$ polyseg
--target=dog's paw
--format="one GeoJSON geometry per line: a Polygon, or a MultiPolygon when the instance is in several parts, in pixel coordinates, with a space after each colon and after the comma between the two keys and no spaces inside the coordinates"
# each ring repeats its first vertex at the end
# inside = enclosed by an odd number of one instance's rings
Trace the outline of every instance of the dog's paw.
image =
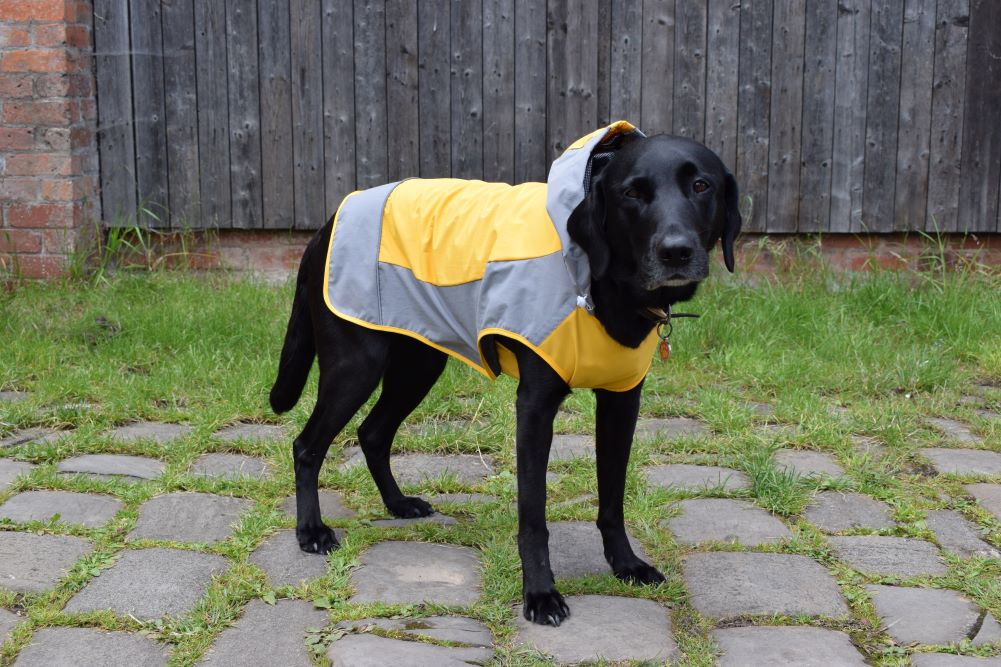
{"type": "Polygon", "coordinates": [[[654,585],[664,582],[665,578],[657,569],[639,559],[635,559],[629,565],[613,568],[614,575],[619,579],[629,583],[643,585],[649,584],[654,585]]]}
{"type": "Polygon", "coordinates": [[[395,516],[401,518],[418,518],[428,516],[435,513],[433,506],[426,501],[418,497],[403,497],[396,501],[387,504],[387,509],[395,516]]]}
{"type": "Polygon", "coordinates": [[[324,525],[312,529],[297,529],[297,537],[301,550],[308,553],[314,553],[325,555],[339,547],[339,543],[332,529],[324,525]]]}
{"type": "Polygon", "coordinates": [[[563,621],[570,616],[570,611],[561,594],[555,588],[547,591],[537,593],[525,592],[524,597],[523,613],[526,619],[537,624],[544,625],[560,626],[563,621]]]}

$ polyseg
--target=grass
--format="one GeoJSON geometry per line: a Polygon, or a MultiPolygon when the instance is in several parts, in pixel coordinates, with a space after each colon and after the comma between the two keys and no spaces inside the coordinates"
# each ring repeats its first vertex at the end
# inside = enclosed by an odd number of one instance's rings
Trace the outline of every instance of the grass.
{"type": "MultiPolygon", "coordinates": [[[[470,489],[447,479],[421,486],[422,493],[468,490],[495,494],[500,501],[482,508],[461,505],[441,508],[465,519],[457,526],[372,527],[368,520],[386,516],[368,472],[324,467],[321,484],[339,491],[359,517],[333,523],[348,532],[341,549],[330,556],[327,575],[302,586],[270,590],[264,574],[246,558],[271,532],[294,525],[277,508],[293,490],[289,442],[223,443],[211,437],[219,427],[240,420],[280,423],[292,434],[305,425],[315,394],[315,373],[299,406],[285,416],[273,416],[266,404],[290,304],[291,284],[278,289],[220,276],[198,277],[166,272],[113,276],[102,270],[99,281],[21,285],[0,301],[0,389],[28,389],[29,400],[0,406],[0,435],[31,425],[73,430],[54,444],[26,444],[1,453],[39,466],[0,496],[0,503],[22,490],[41,488],[107,493],[122,499],[125,508],[105,528],[87,529],[53,521],[0,527],[92,538],[96,547],[55,590],[34,596],[0,592],[0,606],[19,609],[28,619],[0,650],[0,665],[9,665],[39,627],[72,625],[137,630],[171,644],[171,665],[193,665],[252,598],[302,598],[328,610],[332,621],[399,614],[424,615],[455,611],[431,606],[348,604],[349,572],[367,546],[384,539],[431,540],[469,545],[483,555],[484,590],[480,601],[466,612],[490,625],[497,642],[497,664],[548,664],[542,657],[514,646],[511,606],[520,600],[520,570],[517,558],[513,442],[515,383],[506,377],[492,384],[455,362],[409,422],[434,424],[432,428],[402,430],[396,451],[484,453],[496,457],[499,474],[470,489]],[[61,610],[73,594],[115,561],[144,501],[161,492],[191,490],[248,498],[255,504],[229,539],[211,546],[143,541],[133,547],[166,546],[218,554],[232,562],[192,613],[151,623],[100,613],[69,615],[61,610]],[[73,455],[98,452],[143,454],[167,463],[162,479],[136,485],[55,475],[54,463],[73,455]],[[236,451],[266,458],[274,474],[270,481],[209,481],[186,474],[193,459],[208,451],[236,451]],[[139,419],[189,423],[193,432],[171,445],[115,443],[105,435],[112,426],[139,419]],[[472,419],[477,427],[455,429],[446,421],[472,419]]],[[[655,363],[643,397],[644,416],[698,416],[712,429],[711,437],[638,442],[630,469],[626,508],[630,528],[668,580],[657,588],[632,588],[607,575],[559,582],[564,594],[605,593],[648,597],[669,606],[685,665],[713,664],[712,622],[690,606],[681,577],[682,558],[693,550],[740,550],[724,543],[682,548],[660,525],[677,499],[699,495],[743,496],[774,512],[791,528],[794,538],[759,550],[803,554],[819,560],[837,578],[852,610],[850,620],[755,618],[754,623],[806,623],[845,630],[874,665],[904,665],[910,648],[897,646],[882,632],[864,585],[896,579],[861,575],[837,560],[822,535],[798,516],[818,489],[856,490],[890,503],[899,526],[877,533],[934,539],[923,520],[926,510],[952,507],[979,525],[989,541],[1001,545],[1001,523],[967,499],[961,485],[972,478],[925,476],[914,450],[941,440],[923,419],[930,415],[958,418],[984,438],[984,447],[1001,452],[1001,425],[980,417],[976,407],[1001,408],[1001,390],[977,385],[1001,380],[1001,279],[970,270],[957,273],[889,274],[837,277],[816,271],[794,271],[775,279],[712,280],[685,309],[703,314],[700,320],[677,323],[670,363],[655,363]],[[640,466],[664,462],[704,463],[734,467],[751,477],[752,491],[713,494],[649,489],[641,482],[640,466]],[[848,474],[835,482],[798,477],[776,467],[771,457],[778,447],[806,448],[834,455],[848,474]],[[883,461],[855,451],[852,436],[874,437],[888,449],[883,461]],[[749,406],[757,401],[774,407],[774,416],[762,418],[749,406]],[[785,430],[763,431],[764,420],[788,426],[785,430]],[[980,406],[959,401],[971,393],[980,396],[980,406]]],[[[907,581],[962,590],[997,617],[1001,615],[1001,563],[986,559],[950,560],[947,575],[907,581]]],[[[597,492],[592,465],[579,461],[553,465],[561,477],[550,490],[549,520],[594,520],[594,500],[575,498],[597,492]]],[[[579,391],[569,398],[556,426],[560,432],[593,433],[593,396],[579,391]]],[[[968,642],[939,650],[976,655],[995,655],[996,647],[972,647],[968,642]]],[[[333,451],[355,444],[355,422],[336,438],[333,451]]],[[[318,665],[333,632],[314,634],[318,665]]]]}

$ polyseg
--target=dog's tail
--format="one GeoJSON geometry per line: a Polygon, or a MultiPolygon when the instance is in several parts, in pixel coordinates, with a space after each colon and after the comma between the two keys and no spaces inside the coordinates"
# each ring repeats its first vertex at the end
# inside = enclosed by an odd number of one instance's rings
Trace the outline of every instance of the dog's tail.
{"type": "Polygon", "coordinates": [[[298,401],[308,378],[315,354],[315,344],[308,296],[307,277],[310,251],[314,248],[312,242],[308,247],[299,268],[293,305],[280,358],[277,378],[270,392],[270,404],[275,413],[284,413],[291,409],[298,401]]]}

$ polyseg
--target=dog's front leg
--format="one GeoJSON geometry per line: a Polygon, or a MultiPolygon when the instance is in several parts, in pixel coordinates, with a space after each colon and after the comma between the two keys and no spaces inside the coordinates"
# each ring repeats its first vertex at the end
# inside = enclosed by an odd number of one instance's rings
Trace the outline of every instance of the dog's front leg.
{"type": "Polygon", "coordinates": [[[616,577],[635,583],[658,583],[664,581],[663,574],[637,557],[629,543],[625,529],[623,504],[628,462],[640,404],[642,384],[627,392],[613,392],[605,390],[595,390],[597,402],[596,417],[596,453],[599,500],[599,512],[597,525],[602,535],[605,556],[616,577]]]}
{"type": "Polygon", "coordinates": [[[569,614],[569,609],[554,585],[554,577],[550,565],[546,519],[546,474],[553,433],[553,423],[560,404],[569,391],[568,387],[556,373],[533,353],[521,346],[514,346],[518,359],[520,379],[517,397],[517,429],[516,438],[518,501],[518,543],[523,573],[524,618],[539,624],[559,626],[569,614]]]}

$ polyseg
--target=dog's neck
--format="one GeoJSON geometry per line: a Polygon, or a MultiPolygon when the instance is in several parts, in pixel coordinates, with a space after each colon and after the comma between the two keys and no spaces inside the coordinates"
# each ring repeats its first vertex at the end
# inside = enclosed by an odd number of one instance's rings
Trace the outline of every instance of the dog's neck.
{"type": "MultiPolygon", "coordinates": [[[[637,348],[658,324],[657,318],[651,316],[651,304],[642,303],[606,276],[598,280],[591,280],[591,294],[595,305],[594,314],[612,338],[626,347],[637,348]]],[[[697,286],[692,285],[678,288],[666,287],[659,289],[656,300],[658,308],[665,309],[677,303],[691,299],[697,286]]]]}

